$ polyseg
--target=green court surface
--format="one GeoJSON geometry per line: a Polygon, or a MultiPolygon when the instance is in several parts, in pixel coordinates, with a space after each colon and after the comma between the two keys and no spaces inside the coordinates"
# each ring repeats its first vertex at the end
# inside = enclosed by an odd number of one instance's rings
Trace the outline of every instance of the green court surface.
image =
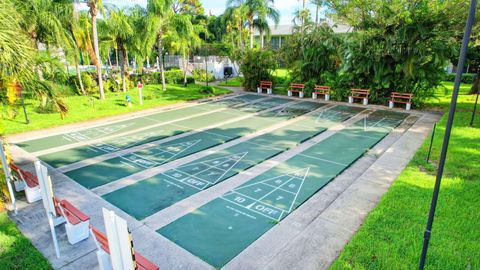
{"type": "MultiPolygon", "coordinates": [[[[274,98],[256,103],[256,111],[277,106],[281,104],[285,104],[285,106],[266,113],[253,116],[249,118],[237,121],[204,131],[198,132],[181,138],[175,139],[169,142],[128,154],[103,161],[74,170],[70,171],[65,174],[82,185],[91,189],[111,182],[146,169],[158,166],[177,159],[215,146],[245,135],[273,125],[276,123],[304,114],[324,105],[319,103],[307,102],[293,103],[288,100],[279,98],[274,98]],[[176,149],[173,152],[172,147],[176,149]]],[[[251,106],[245,106],[246,109],[251,106]]]]}
{"type": "MultiPolygon", "coordinates": [[[[73,163],[105,154],[115,152],[132,147],[144,144],[197,129],[202,128],[222,122],[244,117],[248,115],[245,111],[242,103],[239,108],[223,108],[222,111],[218,111],[158,126],[145,130],[140,131],[106,140],[99,143],[85,145],[55,152],[39,156],[40,159],[51,166],[57,168],[73,163]]],[[[288,102],[288,100],[275,98],[270,98],[259,102],[258,111],[264,110],[270,106],[277,106],[288,102]]],[[[214,103],[218,105],[220,101],[214,103]]]]}
{"type": "Polygon", "coordinates": [[[226,98],[211,102],[207,102],[192,106],[178,108],[157,113],[146,116],[134,118],[100,126],[89,128],[83,130],[56,135],[46,137],[17,143],[18,146],[29,152],[35,152],[49,149],[55,147],[63,146],[79,142],[97,139],[105,136],[109,136],[137,129],[175,119],[191,116],[197,114],[208,112],[210,110],[224,108],[261,99],[266,97],[257,95],[247,94],[246,95],[236,96],[232,98],[226,98]]]}
{"type": "Polygon", "coordinates": [[[328,110],[314,113],[303,119],[220,151],[150,178],[146,179],[103,196],[108,201],[139,220],[151,215],[177,202],[227,179],[238,173],[296,146],[308,139],[321,133],[330,127],[349,118],[363,110],[355,107],[338,106],[328,110]]]}
{"type": "Polygon", "coordinates": [[[219,268],[223,266],[271,228],[296,209],[380,141],[394,128],[402,122],[407,115],[393,112],[381,111],[376,111],[365,120],[361,120],[315,145],[264,173],[158,230],[159,233],[215,267],[219,268]]]}

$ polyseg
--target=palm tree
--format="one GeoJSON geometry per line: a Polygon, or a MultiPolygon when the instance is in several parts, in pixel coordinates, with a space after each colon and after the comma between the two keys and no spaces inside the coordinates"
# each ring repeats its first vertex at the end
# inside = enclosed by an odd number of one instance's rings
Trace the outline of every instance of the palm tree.
{"type": "Polygon", "coordinates": [[[268,23],[269,22],[262,18],[258,18],[254,20],[254,27],[259,31],[260,37],[260,44],[261,48],[264,48],[265,38],[265,33],[268,37],[270,34],[271,30],[268,24],[268,23]]]}
{"type": "Polygon", "coordinates": [[[320,18],[319,17],[320,9],[324,3],[326,1],[324,0],[311,0],[311,3],[315,5],[316,6],[315,17],[315,25],[318,26],[320,18]]]}
{"type": "Polygon", "coordinates": [[[102,0],[87,0],[87,5],[89,8],[89,13],[91,16],[91,20],[93,40],[93,46],[95,54],[95,57],[91,59],[95,65],[97,70],[98,83],[100,94],[100,99],[105,99],[105,96],[103,86],[102,74],[101,67],[98,36],[97,29],[97,16],[99,11],[102,7],[102,0]]]}
{"type": "Polygon", "coordinates": [[[120,63],[121,71],[122,87],[124,93],[127,89],[125,76],[127,71],[127,44],[132,37],[134,33],[132,26],[131,27],[129,18],[126,14],[124,9],[114,8],[110,8],[107,13],[108,17],[107,18],[102,25],[105,29],[106,35],[105,40],[102,40],[102,42],[115,43],[117,48],[120,53],[120,63]]]}
{"type": "Polygon", "coordinates": [[[202,41],[199,36],[200,29],[192,24],[191,20],[189,15],[175,14],[170,18],[170,22],[172,26],[169,30],[166,35],[166,40],[170,45],[171,50],[182,55],[183,68],[184,76],[184,85],[187,86],[187,71],[188,67],[187,65],[188,61],[187,57],[192,50],[199,47],[202,41]]]}
{"type": "Polygon", "coordinates": [[[163,39],[165,34],[168,30],[168,19],[172,14],[171,5],[173,4],[173,0],[148,0],[147,5],[146,30],[149,34],[145,42],[148,43],[156,42],[158,52],[159,62],[159,70],[161,73],[162,87],[163,92],[166,90],[165,73],[163,57],[163,39]]]}
{"type": "Polygon", "coordinates": [[[250,40],[250,48],[253,49],[254,33],[254,20],[257,18],[265,19],[268,18],[272,20],[277,24],[278,24],[280,17],[279,12],[274,7],[274,0],[228,0],[228,6],[234,7],[238,7],[245,6],[247,10],[247,21],[250,40]]]}

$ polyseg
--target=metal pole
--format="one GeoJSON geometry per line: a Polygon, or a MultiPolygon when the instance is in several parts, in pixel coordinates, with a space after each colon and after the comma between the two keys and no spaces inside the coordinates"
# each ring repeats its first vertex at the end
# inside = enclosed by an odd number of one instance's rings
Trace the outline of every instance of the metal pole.
{"type": "Polygon", "coordinates": [[[448,117],[446,127],[440,158],[438,171],[437,172],[430,210],[424,237],[423,245],[418,269],[423,270],[424,268],[433,223],[439,192],[440,186],[443,174],[448,147],[454,118],[462,72],[465,65],[466,56],[473,23],[474,22],[477,0],[471,0],[469,11],[462,43],[461,51],[454,85],[448,117]]]}
{"type": "Polygon", "coordinates": [[[427,161],[428,164],[430,158],[433,142],[435,134],[436,128],[436,122],[433,127],[431,138],[429,149],[426,161],[427,161]]]}
{"type": "Polygon", "coordinates": [[[470,125],[468,126],[472,127],[473,125],[476,112],[477,104],[478,104],[479,94],[480,90],[478,93],[477,91],[476,99],[472,115],[470,123],[470,125]]]}

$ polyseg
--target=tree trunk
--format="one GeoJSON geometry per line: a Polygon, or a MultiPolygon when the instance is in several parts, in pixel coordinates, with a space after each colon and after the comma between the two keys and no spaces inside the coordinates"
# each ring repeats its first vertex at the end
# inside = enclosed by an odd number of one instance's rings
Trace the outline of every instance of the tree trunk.
{"type": "Polygon", "coordinates": [[[128,54],[128,49],[127,51],[124,47],[125,53],[125,58],[124,58],[126,61],[126,66],[128,70],[130,67],[129,57],[128,54]]]}
{"type": "Polygon", "coordinates": [[[158,35],[157,40],[158,53],[159,61],[159,67],[161,74],[162,86],[162,90],[165,91],[166,91],[165,72],[164,68],[163,53],[163,49],[162,36],[160,35],[158,35]]]}
{"type": "Polygon", "coordinates": [[[253,23],[251,22],[249,22],[249,28],[250,44],[250,49],[253,49],[253,42],[254,36],[253,27],[253,23]]]}
{"type": "Polygon", "coordinates": [[[316,12],[315,21],[315,25],[318,26],[319,20],[319,14],[320,6],[318,3],[316,6],[316,12]]]}
{"type": "Polygon", "coordinates": [[[121,45],[119,46],[121,53],[121,60],[120,58],[121,64],[121,72],[122,86],[122,90],[125,94],[126,92],[126,82],[125,78],[126,66],[127,53],[125,49],[124,47],[123,49],[123,45],[121,45]]]}
{"type": "Polygon", "coordinates": [[[79,66],[79,62],[77,57],[75,57],[75,66],[78,82],[79,80],[80,91],[81,89],[81,94],[84,95],[86,94],[85,91],[83,84],[82,77],[81,79],[81,74],[79,66]]]}
{"type": "Polygon", "coordinates": [[[118,48],[115,48],[116,58],[116,65],[118,69],[119,66],[119,59],[118,48]]]}
{"type": "Polygon", "coordinates": [[[263,31],[261,31],[260,34],[261,47],[263,50],[264,46],[264,40],[265,36],[263,31]]]}
{"type": "Polygon", "coordinates": [[[188,64],[187,60],[188,61],[185,53],[183,53],[184,70],[184,86],[187,87],[187,70],[188,64]]]}
{"type": "Polygon", "coordinates": [[[477,69],[477,73],[474,80],[470,91],[469,94],[477,94],[479,92],[480,76],[480,67],[478,68],[477,69]]]}
{"type": "Polygon", "coordinates": [[[97,61],[94,61],[96,66],[98,79],[98,84],[100,95],[100,99],[105,99],[105,96],[103,86],[102,75],[101,66],[101,62],[99,53],[98,40],[97,28],[96,21],[96,14],[92,16],[92,26],[93,42],[96,60],[97,61]]]}

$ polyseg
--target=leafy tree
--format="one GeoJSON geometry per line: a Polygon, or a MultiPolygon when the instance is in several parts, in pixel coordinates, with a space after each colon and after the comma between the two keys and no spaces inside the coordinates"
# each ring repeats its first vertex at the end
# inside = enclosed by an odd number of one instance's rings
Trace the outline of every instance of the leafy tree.
{"type": "Polygon", "coordinates": [[[102,76],[100,57],[99,44],[97,28],[97,18],[99,10],[103,9],[102,0],[86,0],[89,8],[89,13],[91,17],[92,32],[93,40],[93,46],[95,54],[95,57],[91,59],[96,67],[97,71],[98,84],[99,88],[100,95],[100,99],[105,99],[102,76]]]}
{"type": "Polygon", "coordinates": [[[261,80],[273,80],[272,71],[276,70],[277,64],[275,54],[270,50],[265,50],[253,49],[245,52],[241,64],[240,69],[244,77],[242,84],[246,91],[255,91],[261,80]]]}

